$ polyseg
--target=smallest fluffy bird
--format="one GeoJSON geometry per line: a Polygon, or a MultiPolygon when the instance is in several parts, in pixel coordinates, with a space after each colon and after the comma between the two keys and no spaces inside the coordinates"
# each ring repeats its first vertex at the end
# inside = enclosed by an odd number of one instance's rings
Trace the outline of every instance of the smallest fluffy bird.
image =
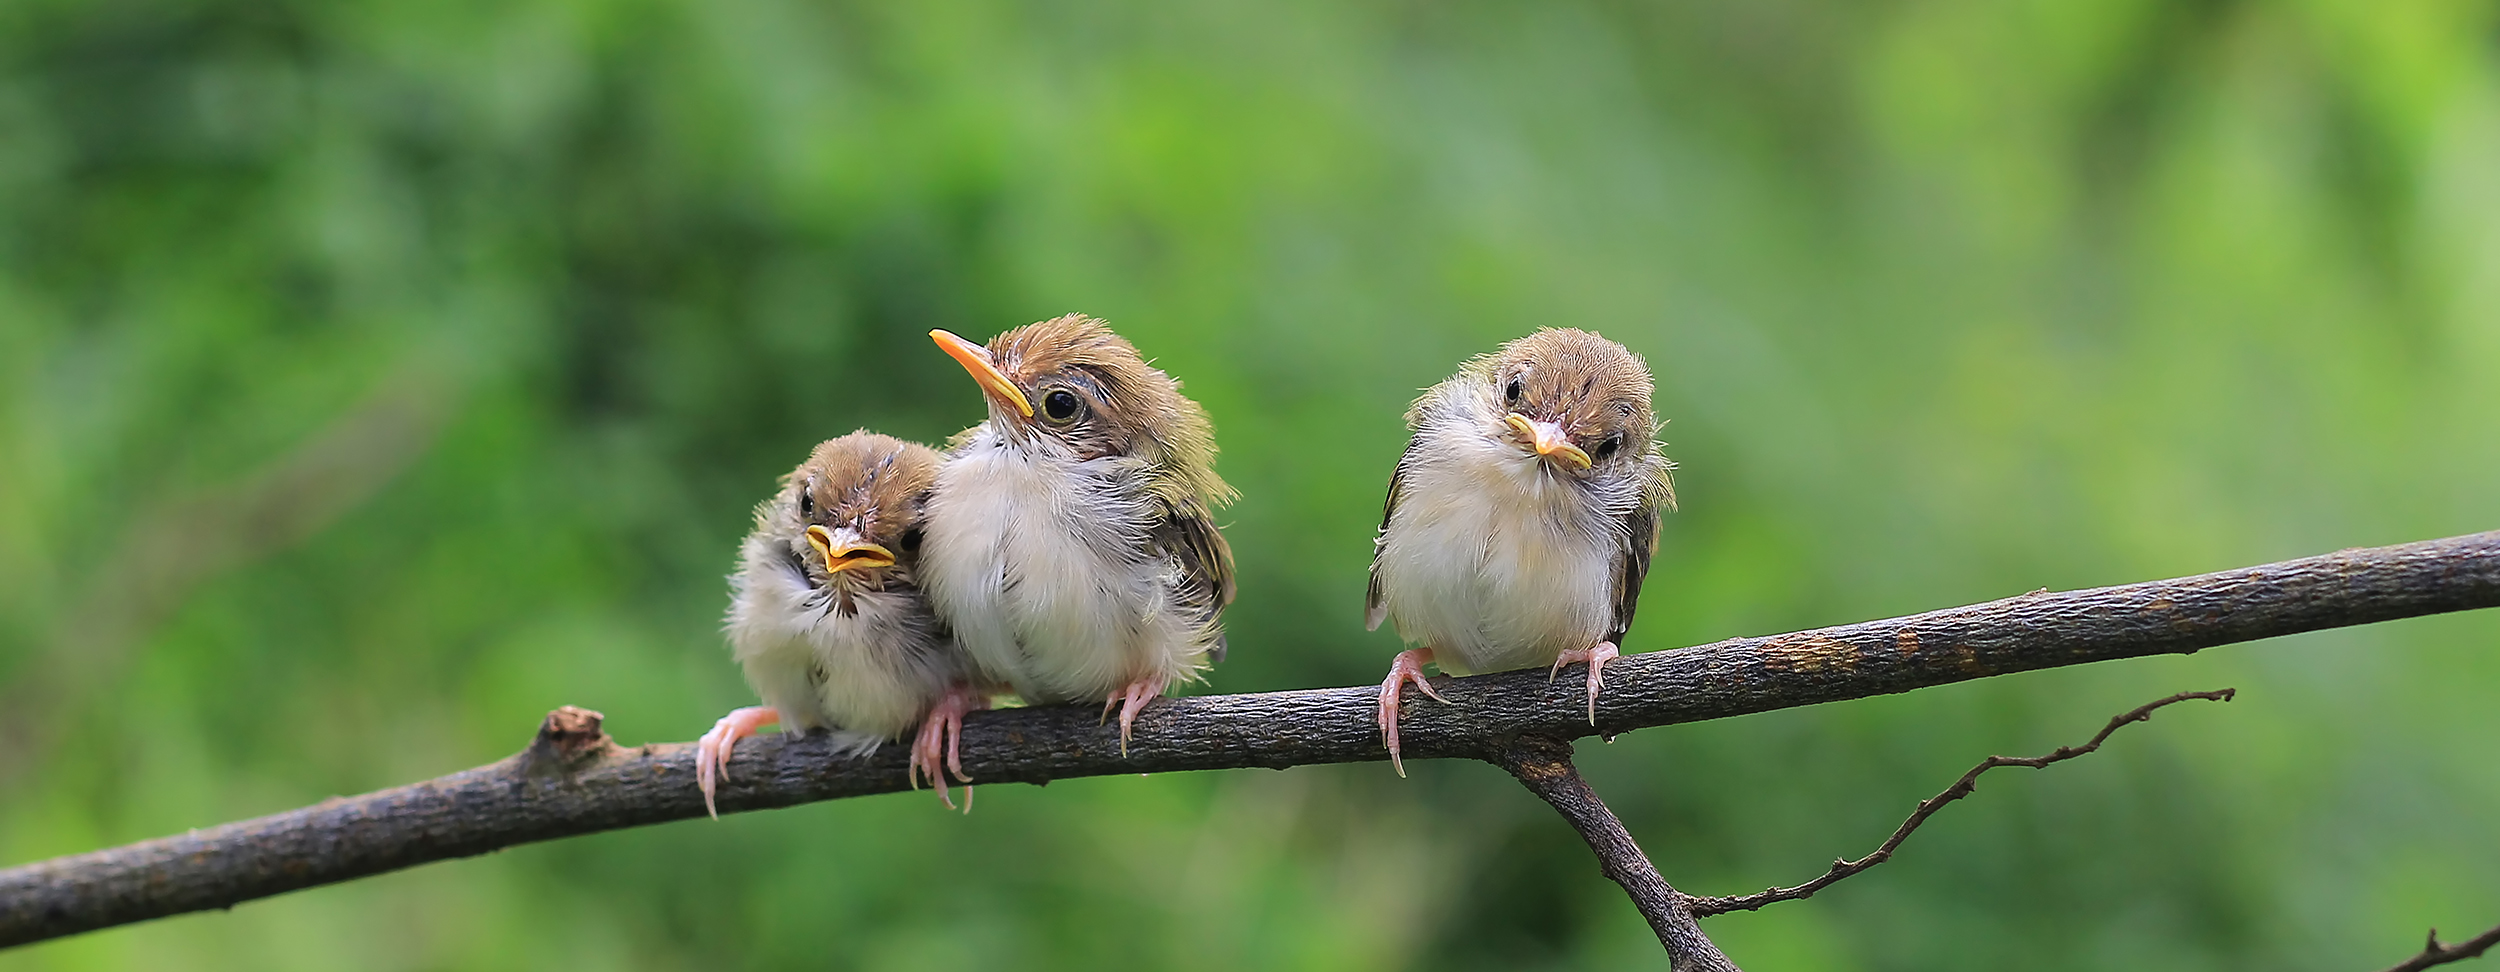
{"type": "Polygon", "coordinates": [[[724,781],[735,742],[776,721],[790,731],[831,730],[838,744],[860,755],[918,728],[909,765],[915,784],[924,770],[951,808],[940,758],[963,780],[957,747],[963,714],[986,704],[965,655],[920,591],[914,572],[924,525],[924,506],[942,460],[935,449],[862,430],[821,444],[755,512],[755,527],[742,543],[726,627],[734,655],[765,705],[738,709],[723,717],[697,744],[697,778],[708,808],[713,810],[717,781],[724,781]]]}
{"type": "Polygon", "coordinates": [[[1400,691],[1405,682],[1440,700],[1422,672],[1426,662],[1458,675],[1586,662],[1589,718],[1593,725],[1602,669],[1630,625],[1657,542],[1660,509],[1673,509],[1672,464],[1656,452],[1651,376],[1639,356],[1593,332],[1548,328],[1506,344],[1423,393],[1407,414],[1413,436],[1392,477],[1370,577],[1366,621],[1372,630],[1393,617],[1403,639],[1420,647],[1399,653],[1382,687],[1377,718],[1394,765],[1403,776],[1398,725],[1400,691]]]}

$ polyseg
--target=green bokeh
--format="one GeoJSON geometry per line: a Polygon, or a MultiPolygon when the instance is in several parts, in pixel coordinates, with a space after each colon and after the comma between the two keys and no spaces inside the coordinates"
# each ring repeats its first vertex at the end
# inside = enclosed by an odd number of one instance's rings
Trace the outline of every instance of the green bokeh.
{"type": "MultiPolygon", "coordinates": [[[[716,630],[747,507],[816,440],[862,426],[933,441],[978,417],[976,392],[922,334],[937,326],[976,336],[1075,309],[1108,318],[1209,407],[1241,502],[1225,514],[1242,577],[1218,692],[1375,681],[1397,642],[1360,629],[1362,577],[1405,401],[1465,357],[1543,324],[1595,327],[1649,357],[1681,480],[1633,651],[1864,619],[2048,588],[2123,582],[2500,526],[2500,9],[2487,2],[1968,2],[850,4],[786,0],[16,0],[0,5],[0,706],[0,865],[154,836],[460,769],[510,753],[554,704],[598,707],[622,742],[687,739],[748,696],[716,630]]],[[[1588,772],[1679,887],[1716,894],[1796,881],[1875,842],[1974,759],[2077,741],[2113,712],[2179,689],[2239,686],[2239,702],[2176,708],[2085,762],[1996,779],[1923,831],[1897,861],[1815,899],[1707,924],[1740,964],[1775,970],[2377,969],[2415,950],[2426,925],[2461,933],[2500,921],[2500,615],[2412,621],[1634,734],[1582,748],[1588,772]]],[[[909,794],[600,834],[0,954],[0,969],[1045,968],[1663,968],[1643,924],[1554,816],[1486,765],[1424,763],[1405,781],[1374,765],[987,787],[969,819],[909,794]]]]}

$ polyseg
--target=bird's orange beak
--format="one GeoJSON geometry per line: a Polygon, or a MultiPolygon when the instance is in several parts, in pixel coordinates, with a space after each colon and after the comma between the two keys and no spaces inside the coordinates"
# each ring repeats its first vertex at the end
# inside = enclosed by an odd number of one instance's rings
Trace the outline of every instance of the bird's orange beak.
{"type": "Polygon", "coordinates": [[[838,538],[821,526],[810,525],[806,532],[807,539],[823,558],[829,575],[857,568],[880,568],[892,566],[895,562],[892,552],[881,545],[861,541],[847,528],[842,531],[843,536],[838,538]]]}
{"type": "Polygon", "coordinates": [[[961,338],[943,329],[932,329],[930,336],[942,350],[957,361],[986,392],[1002,403],[1013,407],[1022,417],[1031,418],[1034,413],[1031,403],[1020,389],[997,368],[989,351],[982,346],[961,338]]]}
{"type": "Polygon", "coordinates": [[[1571,442],[1557,424],[1533,420],[1514,411],[1505,417],[1505,422],[1522,437],[1539,457],[1564,463],[1580,469],[1589,469],[1593,464],[1586,452],[1571,442]]]}

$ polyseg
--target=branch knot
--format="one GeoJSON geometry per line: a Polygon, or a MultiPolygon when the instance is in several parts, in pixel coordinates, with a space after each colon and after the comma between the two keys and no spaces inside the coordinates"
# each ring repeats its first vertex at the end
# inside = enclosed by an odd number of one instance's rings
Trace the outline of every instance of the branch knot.
{"type": "Polygon", "coordinates": [[[604,714],[572,705],[562,705],[546,716],[529,746],[523,753],[523,760],[532,774],[551,772],[570,772],[606,753],[616,746],[602,728],[604,714]]]}

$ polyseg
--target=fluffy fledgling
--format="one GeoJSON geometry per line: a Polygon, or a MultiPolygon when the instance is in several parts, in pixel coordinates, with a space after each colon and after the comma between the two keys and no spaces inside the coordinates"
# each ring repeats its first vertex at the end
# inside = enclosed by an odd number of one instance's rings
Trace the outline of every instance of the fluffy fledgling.
{"type": "Polygon", "coordinates": [[[1212,427],[1202,409],[1099,319],[1070,315],[1010,330],[983,346],[937,330],[931,337],[972,375],[987,401],[989,419],[957,436],[931,496],[924,580],[930,596],[982,670],[1035,704],[1102,701],[1106,711],[1117,704],[1123,750],[1139,711],[1176,681],[1192,679],[1225,648],[1218,614],[1234,597],[1232,560],[1210,511],[1233,497],[1215,471],[1212,427]]]}
{"type": "Polygon", "coordinates": [[[742,543],[726,625],[735,658],[765,705],[733,710],[697,743],[697,780],[710,809],[737,740],[777,721],[788,731],[831,731],[839,743],[860,754],[918,730],[909,767],[915,781],[924,770],[950,807],[940,757],[964,780],[956,750],[963,714],[987,704],[970,660],[931,609],[917,578],[926,500],[942,463],[941,454],[926,446],[861,430],[820,444],[755,511],[755,527],[742,543]]]}
{"type": "Polygon", "coordinates": [[[1457,374],[1423,393],[1407,414],[1413,436],[1392,477],[1370,577],[1366,621],[1373,630],[1392,617],[1403,639],[1419,646],[1398,655],[1380,693],[1378,720],[1394,764],[1403,776],[1397,727],[1401,686],[1409,682],[1439,700],[1422,673],[1424,663],[1461,675],[1586,661],[1589,716],[1593,725],[1603,666],[1628,628],[1657,542],[1660,510],[1674,508],[1670,462],[1656,452],[1651,375],[1637,354],[1592,332],[1547,328],[1466,363],[1457,374]]]}

